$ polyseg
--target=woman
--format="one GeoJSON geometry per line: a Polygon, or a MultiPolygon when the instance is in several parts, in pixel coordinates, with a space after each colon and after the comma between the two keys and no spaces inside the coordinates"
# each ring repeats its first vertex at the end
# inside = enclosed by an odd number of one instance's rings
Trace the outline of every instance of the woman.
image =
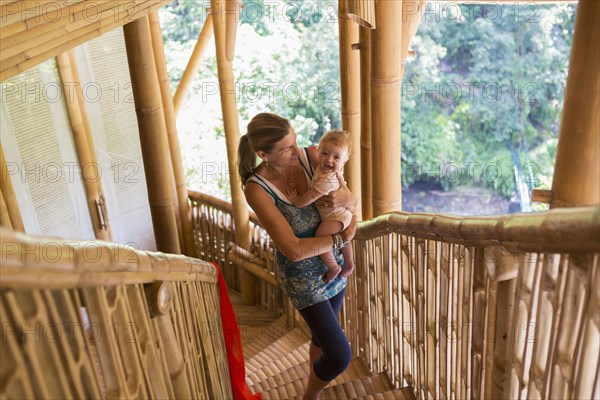
{"type": "MultiPolygon", "coordinates": [[[[255,116],[249,124],[247,134],[241,138],[238,150],[239,171],[246,198],[263,226],[277,246],[277,263],[286,293],[306,322],[312,334],[312,338],[309,353],[311,367],[304,399],[318,399],[323,388],[332,380],[346,369],[351,359],[351,351],[347,339],[340,326],[337,318],[342,304],[347,279],[338,277],[326,284],[321,277],[329,271],[317,255],[334,250],[338,264],[344,265],[339,250],[353,238],[356,230],[356,216],[345,231],[331,236],[313,237],[320,222],[319,214],[314,203],[304,208],[296,208],[289,202],[284,193],[294,189],[299,195],[307,191],[318,156],[316,147],[299,149],[296,143],[296,136],[287,119],[268,113],[263,113],[255,116]],[[263,161],[256,166],[257,157],[263,161]]],[[[341,189],[319,200],[324,206],[346,207],[353,213],[356,201],[341,181],[341,189]]]]}

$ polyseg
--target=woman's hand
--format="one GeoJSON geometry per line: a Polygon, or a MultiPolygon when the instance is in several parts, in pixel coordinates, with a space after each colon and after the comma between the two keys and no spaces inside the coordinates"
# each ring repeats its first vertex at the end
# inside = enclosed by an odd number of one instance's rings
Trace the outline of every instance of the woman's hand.
{"type": "Polygon", "coordinates": [[[342,207],[347,209],[351,212],[355,211],[357,201],[355,197],[352,192],[350,192],[342,176],[338,172],[336,175],[340,185],[339,189],[330,193],[329,195],[323,197],[318,201],[317,205],[320,207],[333,208],[337,208],[342,207]]]}
{"type": "Polygon", "coordinates": [[[353,215],[352,219],[348,227],[343,231],[341,233],[344,241],[348,241],[349,242],[354,238],[357,228],[357,219],[356,215],[353,215]]]}

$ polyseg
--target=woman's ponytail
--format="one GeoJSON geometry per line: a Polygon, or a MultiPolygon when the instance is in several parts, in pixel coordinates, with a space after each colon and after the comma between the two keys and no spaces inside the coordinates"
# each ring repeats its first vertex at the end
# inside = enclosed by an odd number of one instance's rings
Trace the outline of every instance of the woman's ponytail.
{"type": "Polygon", "coordinates": [[[267,152],[271,151],[275,144],[291,132],[291,126],[288,120],[275,114],[269,113],[259,113],[248,123],[247,133],[241,137],[238,149],[238,171],[242,181],[243,188],[255,171],[257,158],[256,151],[262,151],[267,152]]]}
{"type": "Polygon", "coordinates": [[[238,149],[238,171],[242,181],[242,187],[244,187],[249,178],[253,175],[256,164],[256,154],[251,148],[248,138],[247,134],[245,134],[241,137],[238,149]]]}

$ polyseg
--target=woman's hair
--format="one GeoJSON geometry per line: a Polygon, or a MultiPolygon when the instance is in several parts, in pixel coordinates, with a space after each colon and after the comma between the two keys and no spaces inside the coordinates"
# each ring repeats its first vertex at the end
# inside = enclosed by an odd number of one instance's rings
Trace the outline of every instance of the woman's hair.
{"type": "Polygon", "coordinates": [[[336,145],[343,148],[349,152],[351,145],[351,140],[349,134],[345,131],[335,129],[337,130],[332,130],[325,133],[321,138],[319,142],[319,149],[322,143],[329,142],[333,143],[336,145]]]}
{"type": "Polygon", "coordinates": [[[253,118],[248,125],[246,134],[241,137],[238,149],[238,168],[243,187],[254,172],[256,167],[257,151],[269,152],[274,146],[279,141],[289,134],[291,126],[288,120],[275,114],[269,113],[260,113],[253,118]]]}

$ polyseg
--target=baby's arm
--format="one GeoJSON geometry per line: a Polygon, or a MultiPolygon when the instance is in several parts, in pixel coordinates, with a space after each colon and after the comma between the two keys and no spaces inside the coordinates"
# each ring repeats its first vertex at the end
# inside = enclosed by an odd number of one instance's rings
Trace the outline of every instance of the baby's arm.
{"type": "Polygon", "coordinates": [[[292,204],[296,207],[300,208],[305,207],[311,204],[323,196],[323,194],[314,189],[310,189],[302,195],[298,195],[296,189],[286,190],[286,195],[292,204]]]}

